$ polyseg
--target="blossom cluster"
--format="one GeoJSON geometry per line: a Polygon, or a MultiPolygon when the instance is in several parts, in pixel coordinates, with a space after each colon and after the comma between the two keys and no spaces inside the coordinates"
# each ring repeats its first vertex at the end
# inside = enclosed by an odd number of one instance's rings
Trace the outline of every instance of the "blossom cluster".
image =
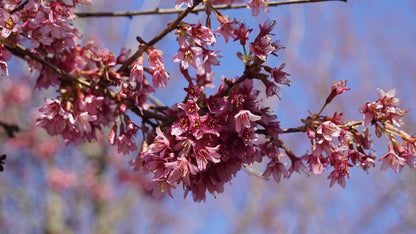
{"type": "MultiPolygon", "coordinates": [[[[375,165],[376,156],[373,152],[369,129],[358,130],[359,126],[375,126],[376,136],[386,135],[390,152],[380,158],[382,171],[390,167],[397,172],[406,164],[414,168],[416,149],[416,138],[399,129],[402,117],[407,113],[398,107],[400,101],[393,90],[386,92],[379,90],[379,99],[360,108],[364,116],[363,121],[345,121],[342,113],[335,113],[331,116],[322,115],[323,110],[337,96],[349,90],[346,86],[346,81],[335,81],[321,111],[307,117],[301,126],[290,130],[281,128],[276,116],[269,108],[261,105],[261,96],[280,98],[280,90],[283,85],[290,86],[284,63],[275,67],[268,64],[270,55],[276,56],[282,47],[279,42],[272,39],[276,21],[269,20],[259,25],[257,35],[250,38],[254,30],[240,20],[232,19],[215,8],[216,4],[234,4],[242,0],[176,0],[175,8],[186,6],[190,9],[201,3],[205,4],[207,16],[214,15],[218,22],[218,28],[213,28],[209,16],[205,22],[189,23],[181,20],[170,23],[162,33],[174,30],[177,36],[178,52],[170,59],[178,65],[180,72],[187,82],[186,95],[183,100],[171,106],[164,106],[156,101],[148,101],[157,89],[166,87],[170,78],[162,51],[156,48],[153,42],[162,39],[157,36],[148,43],[138,38],[139,44],[136,52],[130,55],[131,50],[122,48],[117,56],[107,49],[101,49],[92,41],[81,45],[77,42],[81,35],[71,22],[75,19],[74,6],[81,4],[90,4],[87,0],[68,1],[26,0],[9,0],[0,2],[0,73],[8,76],[7,63],[13,54],[27,60],[31,71],[37,71],[39,75],[36,81],[36,88],[56,88],[58,97],[46,98],[37,121],[37,126],[44,128],[49,134],[62,136],[67,144],[76,144],[95,141],[104,127],[111,128],[108,138],[109,144],[117,147],[117,152],[125,154],[140,151],[131,164],[134,168],[152,174],[152,181],[144,186],[156,196],[166,194],[172,195],[171,190],[182,184],[186,194],[192,193],[194,201],[205,201],[207,192],[213,194],[222,192],[225,184],[244,166],[267,161],[262,177],[273,177],[276,182],[304,169],[305,162],[315,174],[321,174],[327,167],[333,169],[328,177],[331,186],[336,183],[345,186],[345,179],[350,177],[349,168],[355,165],[367,170],[375,165]],[[215,67],[220,65],[221,53],[213,48],[220,35],[226,43],[236,42],[242,49],[237,55],[244,65],[244,72],[235,78],[222,77],[220,85],[214,94],[208,96],[207,88],[214,87],[215,67]],[[280,137],[281,133],[306,132],[311,143],[311,151],[299,157],[286,147],[280,137]],[[284,157],[291,161],[289,167],[284,157]],[[21,44],[30,45],[27,50],[21,44]]],[[[250,0],[246,5],[255,17],[262,10],[267,10],[267,0],[250,0]]]]}
{"type": "MultiPolygon", "coordinates": [[[[278,68],[280,72],[270,72],[274,69],[263,67],[268,75],[260,73],[261,63],[269,54],[275,53],[280,47],[273,47],[267,40],[266,45],[267,49],[263,52],[259,46],[253,52],[255,56],[245,62],[250,68],[251,73],[232,79],[223,79],[217,93],[207,97],[205,90],[212,82],[210,75],[212,65],[218,65],[217,53],[207,48],[216,42],[215,33],[208,27],[199,22],[195,25],[184,27],[178,34],[179,52],[171,59],[175,62],[179,62],[180,69],[189,82],[189,86],[185,89],[187,93],[185,101],[169,107],[165,112],[171,121],[155,129],[145,142],[139,155],[131,163],[138,169],[153,173],[153,182],[147,186],[155,196],[159,196],[165,192],[171,196],[171,189],[182,183],[186,193],[192,192],[194,201],[205,200],[207,191],[212,194],[223,192],[223,185],[229,181],[243,165],[262,161],[266,155],[271,161],[265,174],[274,173],[276,179],[282,176],[290,176],[280,160],[277,142],[281,130],[275,116],[271,114],[269,109],[259,105],[258,98],[260,91],[254,87],[254,80],[260,77],[277,87],[279,83],[288,84],[287,73],[281,71],[283,67],[278,68]],[[271,136],[267,139],[262,139],[258,131],[263,131],[271,136]],[[191,77],[189,72],[191,68],[196,70],[196,77],[191,77]],[[259,60],[259,55],[264,59],[259,60]]],[[[268,37],[276,23],[268,21],[264,25],[260,25],[260,31],[253,44],[257,43],[258,38],[268,37]]],[[[239,39],[245,42],[248,38],[246,33],[242,33],[236,27],[234,31],[229,30],[230,37],[239,39]]]]}
{"type": "MultiPolygon", "coordinates": [[[[407,113],[398,107],[401,100],[395,97],[395,90],[393,89],[386,93],[380,89],[378,91],[379,98],[377,101],[363,105],[359,110],[363,115],[363,120],[359,122],[345,122],[342,113],[336,113],[331,117],[316,114],[306,119],[305,124],[307,128],[307,132],[312,144],[312,152],[303,156],[309,165],[309,169],[316,174],[321,174],[325,168],[330,166],[334,169],[327,178],[331,180],[330,187],[336,182],[345,188],[345,177],[350,178],[349,167],[356,165],[367,170],[375,165],[376,155],[372,152],[372,142],[370,138],[369,129],[365,128],[361,134],[356,128],[361,125],[366,128],[371,124],[375,126],[376,135],[379,137],[384,133],[389,140],[388,145],[389,151],[378,160],[382,161],[381,169],[386,170],[389,166],[396,172],[400,171],[406,163],[412,168],[414,168],[416,154],[415,147],[416,138],[399,129],[395,128],[393,125],[400,126],[401,118],[407,113]],[[397,142],[395,135],[400,136],[403,140],[402,145],[397,142]]],[[[331,92],[325,102],[325,106],[331,102],[334,97],[350,89],[346,87],[346,80],[333,82],[331,92]]]]}
{"type": "Polygon", "coordinates": [[[378,100],[370,103],[367,103],[360,108],[360,112],[363,113],[363,126],[374,125],[376,129],[376,133],[378,136],[385,135],[388,140],[388,152],[378,160],[382,161],[381,169],[385,170],[390,167],[393,171],[398,172],[407,164],[411,168],[415,168],[416,150],[416,138],[397,128],[401,126],[402,122],[402,117],[408,112],[399,108],[398,105],[402,102],[401,99],[395,97],[396,90],[392,89],[386,92],[378,88],[378,100]],[[396,137],[400,137],[403,143],[399,143],[396,137]]]}

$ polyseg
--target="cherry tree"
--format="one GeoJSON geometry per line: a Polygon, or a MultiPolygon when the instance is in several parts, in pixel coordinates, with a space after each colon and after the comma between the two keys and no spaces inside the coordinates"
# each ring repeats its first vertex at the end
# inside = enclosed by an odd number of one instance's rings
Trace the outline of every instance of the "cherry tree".
{"type": "MultiPolygon", "coordinates": [[[[382,170],[390,169],[397,173],[404,167],[413,168],[416,154],[416,137],[402,129],[402,119],[408,111],[400,108],[401,101],[394,90],[375,90],[378,97],[356,108],[363,118],[355,120],[348,119],[348,113],[327,113],[326,108],[333,103],[338,95],[347,95],[349,90],[346,80],[333,81],[327,85],[327,94],[319,111],[310,113],[301,120],[299,126],[281,126],[276,113],[264,103],[264,99],[271,98],[284,99],[282,88],[290,89],[290,76],[285,70],[285,65],[276,58],[284,47],[275,36],[276,20],[266,19],[258,25],[249,25],[242,20],[227,16],[225,9],[249,8],[253,17],[274,6],[318,2],[305,0],[275,2],[262,0],[240,1],[201,0],[172,2],[172,9],[156,9],[147,11],[127,12],[76,13],[79,6],[93,3],[89,1],[10,1],[1,1],[1,28],[0,67],[5,79],[13,79],[13,74],[8,72],[8,63],[13,56],[23,59],[32,73],[37,74],[35,87],[39,89],[52,89],[56,91],[45,98],[39,109],[36,125],[52,136],[60,136],[68,146],[106,140],[118,153],[136,155],[130,162],[131,170],[148,173],[152,180],[143,182],[143,186],[157,198],[165,194],[172,196],[172,190],[182,185],[185,196],[190,192],[195,202],[205,201],[207,193],[215,195],[224,192],[224,184],[229,182],[241,168],[254,175],[275,180],[290,179],[294,172],[309,171],[314,174],[322,174],[325,169],[329,171],[329,185],[346,186],[346,178],[350,178],[350,168],[356,166],[366,171],[378,164],[382,170]],[[82,35],[72,22],[78,17],[134,17],[145,14],[177,14],[176,19],[170,22],[148,41],[138,34],[136,50],[124,48],[114,53],[92,41],[81,44],[82,35]],[[172,71],[167,68],[171,62],[187,85],[175,89],[185,90],[185,95],[167,107],[153,96],[170,85],[172,71]],[[281,136],[287,134],[302,134],[307,136],[308,151],[298,154],[289,148],[281,136]],[[216,68],[221,66],[221,58],[226,56],[245,68],[229,77],[215,72],[216,68]],[[173,57],[165,57],[157,43],[172,33],[177,39],[169,44],[178,50],[173,57]],[[240,47],[235,56],[224,55],[216,45],[219,40],[240,47]],[[373,148],[373,132],[376,137],[385,139],[386,153],[377,156],[373,148]],[[259,173],[251,168],[254,163],[265,163],[266,169],[259,173]],[[190,21],[185,17],[199,11],[197,21],[190,21]],[[110,128],[108,135],[102,135],[110,128]]],[[[57,178],[55,186],[62,187],[75,182],[74,177],[54,170],[51,177],[66,178],[63,184],[57,178]]],[[[26,85],[2,94],[9,98],[16,89],[22,93],[9,101],[18,102],[31,97],[22,95],[30,93],[26,85]]],[[[19,127],[10,120],[0,122],[8,136],[13,137],[19,127]]]]}

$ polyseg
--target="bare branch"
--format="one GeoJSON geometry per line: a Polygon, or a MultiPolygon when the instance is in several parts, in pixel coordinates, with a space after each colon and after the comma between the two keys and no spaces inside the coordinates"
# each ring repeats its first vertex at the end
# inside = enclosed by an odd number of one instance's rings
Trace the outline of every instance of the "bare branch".
{"type": "MultiPolygon", "coordinates": [[[[183,9],[162,9],[156,8],[151,10],[134,11],[118,12],[98,12],[94,13],[92,12],[80,13],[76,13],[77,16],[81,18],[92,17],[126,17],[131,18],[134,16],[146,15],[165,14],[176,14],[180,13],[184,11],[183,9]]],[[[323,2],[334,1],[347,2],[347,0],[287,0],[285,1],[275,1],[269,2],[266,4],[270,7],[273,6],[286,5],[295,4],[310,3],[323,2]]],[[[213,7],[218,10],[246,8],[246,4],[222,4],[216,5],[213,7]]],[[[196,7],[190,12],[195,13],[205,10],[205,7],[196,7]]]]}
{"type": "Polygon", "coordinates": [[[0,126],[2,126],[6,132],[9,138],[10,137],[15,137],[15,133],[21,130],[19,128],[17,125],[9,124],[7,124],[3,122],[0,121],[0,126]]]}

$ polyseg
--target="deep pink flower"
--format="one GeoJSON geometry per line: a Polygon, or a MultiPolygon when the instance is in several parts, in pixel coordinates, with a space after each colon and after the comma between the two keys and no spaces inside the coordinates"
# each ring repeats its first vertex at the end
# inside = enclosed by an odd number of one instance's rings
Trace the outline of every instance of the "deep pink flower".
{"type": "Polygon", "coordinates": [[[349,171],[349,167],[352,167],[353,165],[349,163],[347,159],[345,158],[343,154],[336,152],[334,152],[330,157],[331,163],[334,167],[334,169],[327,178],[332,180],[330,182],[330,187],[331,187],[337,182],[341,187],[345,188],[346,183],[345,180],[345,176],[350,177],[349,171]]]}
{"type": "Polygon", "coordinates": [[[121,47],[120,53],[116,60],[118,64],[122,64],[126,62],[128,58],[131,51],[131,49],[126,49],[124,46],[122,49],[121,47]]]}
{"type": "Polygon", "coordinates": [[[222,15],[217,15],[218,20],[221,24],[221,26],[217,28],[217,31],[218,35],[222,35],[223,36],[226,43],[228,43],[229,38],[236,38],[235,32],[236,26],[239,23],[234,19],[235,20],[230,20],[228,16],[225,16],[221,14],[222,15]]]}
{"type": "Polygon", "coordinates": [[[176,137],[176,140],[180,141],[174,146],[174,149],[176,152],[179,151],[177,154],[178,157],[183,157],[188,158],[190,155],[191,151],[193,148],[195,144],[195,142],[187,137],[176,137]]]}
{"type": "Polygon", "coordinates": [[[130,72],[129,77],[129,81],[131,82],[135,82],[142,83],[143,81],[143,67],[141,62],[140,60],[133,64],[133,65],[130,72]]]}
{"type": "Polygon", "coordinates": [[[288,177],[295,171],[300,174],[300,171],[306,169],[306,167],[303,163],[301,158],[295,157],[297,158],[291,159],[291,164],[292,162],[291,166],[288,171],[289,173],[288,177]]]}
{"type": "Polygon", "coordinates": [[[197,25],[190,27],[187,31],[187,32],[196,43],[201,46],[202,45],[213,45],[216,41],[215,35],[210,28],[201,25],[199,19],[197,25]]]}
{"type": "Polygon", "coordinates": [[[362,125],[363,127],[367,127],[372,121],[375,115],[376,110],[378,107],[373,103],[366,103],[366,104],[360,107],[359,110],[363,115],[362,125]]]}
{"type": "Polygon", "coordinates": [[[122,153],[126,155],[129,154],[129,153],[137,150],[137,146],[136,145],[132,140],[132,136],[128,134],[122,133],[117,137],[117,139],[115,143],[117,145],[118,153],[122,153]]]}
{"type": "Polygon", "coordinates": [[[106,47],[101,53],[100,55],[102,59],[102,61],[105,66],[107,66],[111,67],[116,65],[116,59],[114,53],[109,51],[106,47]]]}
{"type": "Polygon", "coordinates": [[[1,36],[2,38],[6,38],[10,36],[13,33],[18,31],[19,29],[20,13],[18,12],[16,12],[11,15],[5,9],[1,8],[0,9],[0,24],[1,36]]]}
{"type": "Polygon", "coordinates": [[[267,56],[276,50],[276,48],[271,45],[270,41],[271,41],[270,37],[266,36],[262,36],[264,37],[256,38],[255,41],[248,44],[248,47],[251,52],[260,59],[264,61],[265,61],[267,56]]]}
{"type": "Polygon", "coordinates": [[[216,65],[220,65],[218,58],[221,58],[222,56],[218,54],[218,51],[208,50],[204,50],[203,53],[203,58],[202,65],[204,69],[205,72],[211,72],[211,65],[218,66],[216,65]]]}
{"type": "Polygon", "coordinates": [[[264,177],[269,177],[272,175],[273,175],[273,179],[278,183],[283,175],[283,177],[288,177],[289,175],[289,173],[285,167],[283,163],[276,159],[274,159],[267,164],[267,168],[266,169],[262,175],[264,177]]]}
{"type": "Polygon", "coordinates": [[[402,102],[401,99],[397,98],[395,98],[396,90],[397,89],[392,89],[387,92],[386,92],[381,89],[377,89],[377,94],[378,92],[379,99],[383,105],[384,106],[397,106],[402,102]]]}
{"type": "Polygon", "coordinates": [[[344,80],[340,81],[332,81],[331,90],[331,91],[328,97],[327,98],[325,103],[327,104],[331,102],[335,96],[336,96],[350,90],[350,88],[347,88],[346,85],[347,80],[344,80]]]}
{"type": "Polygon", "coordinates": [[[171,129],[171,135],[178,136],[179,136],[189,131],[190,127],[190,121],[188,117],[186,116],[182,116],[176,121],[172,124],[171,129]]]}
{"type": "Polygon", "coordinates": [[[95,115],[91,115],[87,112],[81,112],[76,118],[77,123],[81,133],[91,133],[92,129],[90,121],[91,122],[97,120],[97,116],[95,115]]]}
{"type": "Polygon", "coordinates": [[[196,136],[197,138],[201,138],[203,134],[212,134],[218,137],[220,136],[221,125],[220,124],[216,118],[212,116],[202,116],[201,118],[202,124],[199,130],[199,132],[201,135],[200,137],[196,136]]]}
{"type": "Polygon", "coordinates": [[[248,29],[246,28],[244,23],[241,23],[238,28],[234,32],[235,36],[234,41],[235,41],[239,40],[241,45],[245,45],[247,40],[249,39],[248,36],[252,31],[254,29],[248,29]]]}

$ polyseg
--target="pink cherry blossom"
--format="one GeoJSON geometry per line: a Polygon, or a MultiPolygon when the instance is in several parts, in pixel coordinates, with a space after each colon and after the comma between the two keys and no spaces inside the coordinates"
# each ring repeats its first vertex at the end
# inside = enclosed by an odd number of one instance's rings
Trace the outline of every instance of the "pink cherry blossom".
{"type": "Polygon", "coordinates": [[[283,163],[278,160],[273,160],[267,164],[267,168],[266,169],[262,175],[264,177],[268,177],[272,175],[273,175],[273,179],[278,183],[282,177],[288,177],[289,175],[289,173],[285,167],[283,163]]]}
{"type": "Polygon", "coordinates": [[[200,21],[198,19],[198,23],[194,26],[190,27],[187,31],[187,32],[191,37],[193,41],[194,41],[199,45],[213,45],[216,41],[215,35],[211,29],[207,27],[201,25],[200,21]]]}
{"type": "Polygon", "coordinates": [[[153,72],[152,80],[153,86],[154,88],[158,88],[159,86],[163,87],[167,87],[166,86],[169,79],[169,75],[165,70],[165,69],[161,67],[157,67],[153,72]]]}
{"type": "Polygon", "coordinates": [[[148,58],[149,66],[153,69],[159,68],[159,67],[163,68],[164,66],[164,61],[162,56],[163,54],[163,52],[159,50],[155,49],[154,49],[149,53],[148,58]]]}
{"type": "Polygon", "coordinates": [[[203,171],[205,170],[208,163],[208,160],[214,163],[219,163],[221,160],[221,155],[218,153],[219,145],[215,146],[217,147],[213,147],[201,146],[196,148],[195,151],[195,156],[198,167],[199,170],[203,171]]]}
{"type": "Polygon", "coordinates": [[[341,132],[341,129],[334,123],[330,121],[326,121],[323,123],[318,127],[316,132],[324,137],[322,138],[325,139],[327,141],[332,141],[332,137],[339,137],[341,132]]]}
{"type": "Polygon", "coordinates": [[[398,173],[402,168],[405,164],[405,160],[404,159],[397,155],[392,145],[389,142],[389,151],[383,156],[378,160],[381,161],[382,161],[381,170],[386,170],[390,167],[394,172],[398,173]]]}
{"type": "Polygon", "coordinates": [[[240,132],[245,128],[250,128],[252,123],[251,122],[260,120],[261,118],[261,116],[256,115],[252,114],[249,110],[240,110],[234,117],[236,122],[235,127],[236,132],[240,132]]]}

